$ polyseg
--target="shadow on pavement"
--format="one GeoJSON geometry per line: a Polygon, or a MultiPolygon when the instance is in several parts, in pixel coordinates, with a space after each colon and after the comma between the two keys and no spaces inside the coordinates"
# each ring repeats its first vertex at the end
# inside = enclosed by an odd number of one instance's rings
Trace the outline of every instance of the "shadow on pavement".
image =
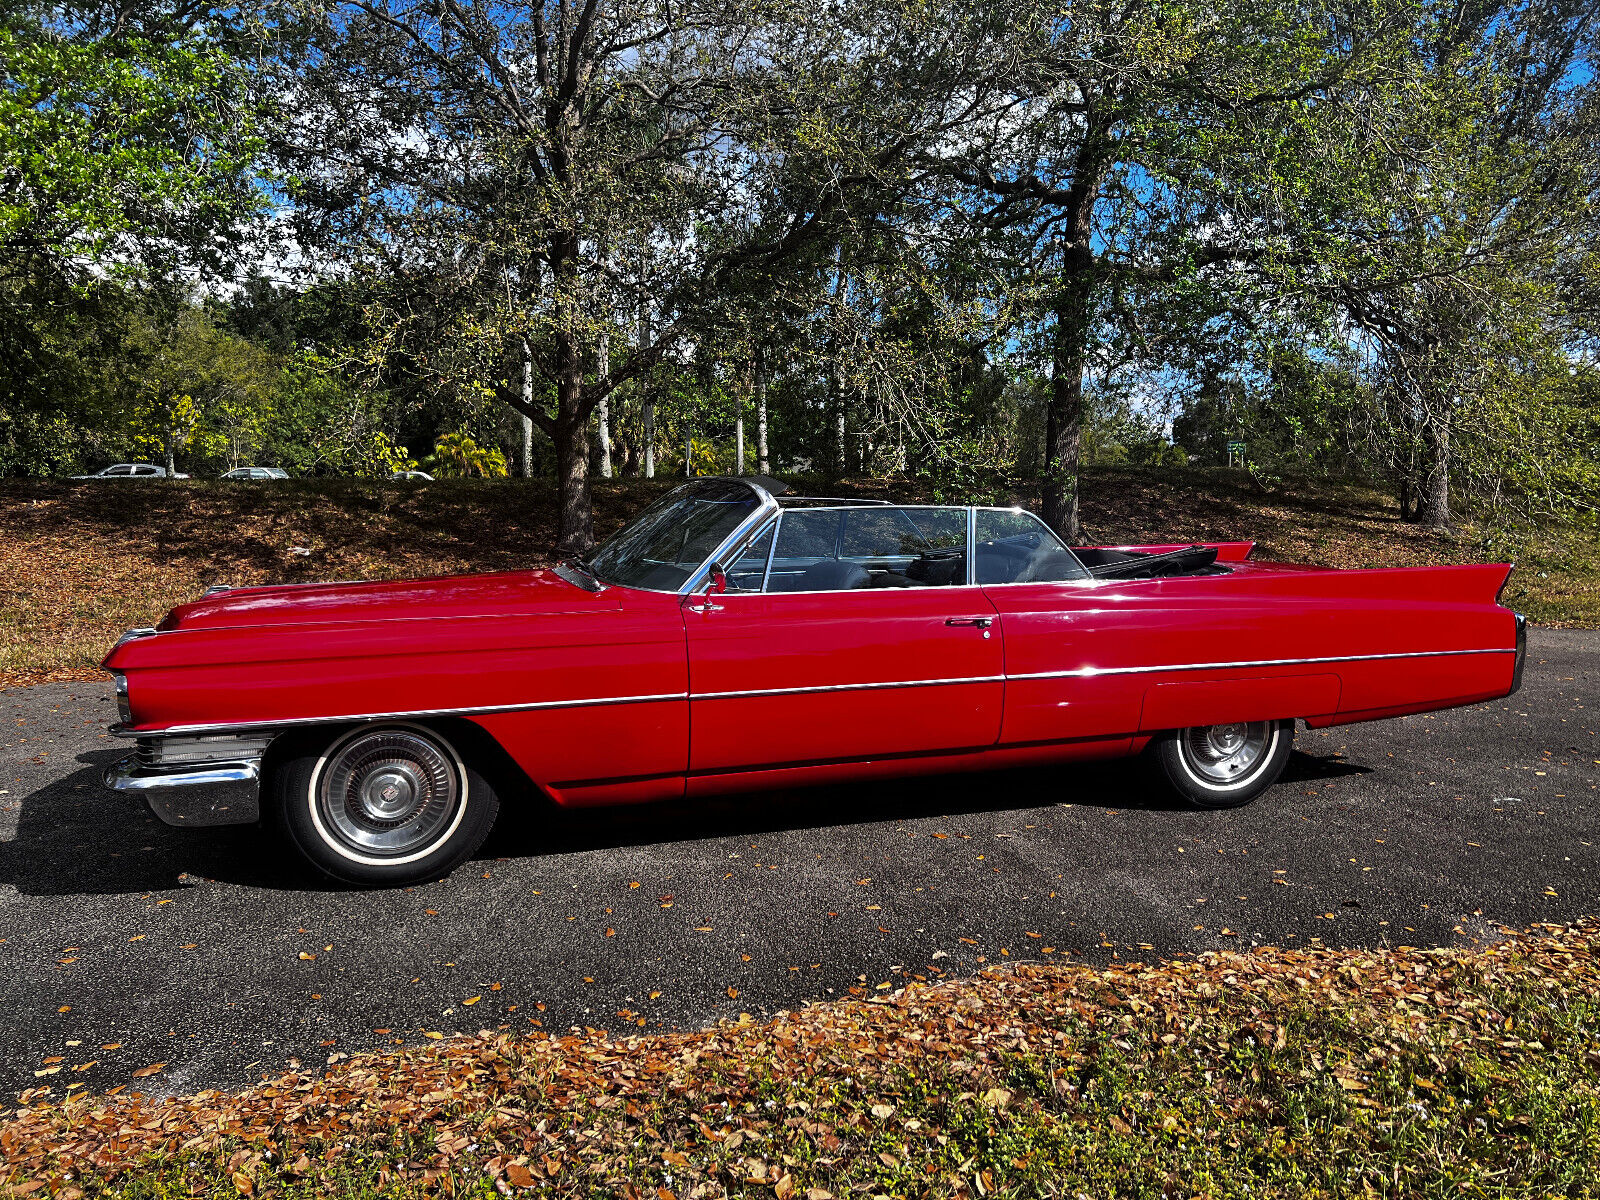
{"type": "MultiPolygon", "coordinates": [[[[1134,761],[1122,761],[905,779],[728,796],[634,807],[564,810],[538,799],[508,799],[496,827],[476,858],[516,858],[797,830],[1075,804],[1181,812],[1191,811],[1134,761]]],[[[175,829],[160,822],[137,796],[109,791],[101,783],[102,770],[119,756],[117,750],[81,754],[81,769],[22,798],[15,838],[0,844],[0,882],[26,895],[128,894],[177,889],[206,880],[277,890],[327,890],[333,886],[299,863],[292,852],[259,826],[175,829]]],[[[1295,752],[1283,780],[1289,783],[1366,773],[1371,770],[1336,756],[1314,756],[1295,752]]]]}

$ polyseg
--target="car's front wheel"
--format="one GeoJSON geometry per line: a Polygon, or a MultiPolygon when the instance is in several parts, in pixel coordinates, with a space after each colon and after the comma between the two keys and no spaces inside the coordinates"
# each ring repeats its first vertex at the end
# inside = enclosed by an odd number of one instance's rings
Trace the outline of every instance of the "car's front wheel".
{"type": "Polygon", "coordinates": [[[1245,805],[1280,778],[1292,750],[1294,727],[1293,720],[1230,723],[1177,730],[1162,736],[1151,746],[1152,756],[1173,788],[1192,806],[1211,809],[1245,805]]]}
{"type": "Polygon", "coordinates": [[[318,870],[341,881],[369,886],[401,885],[443,877],[476,851],[487,836],[497,814],[498,800],[492,788],[440,733],[416,724],[386,724],[349,730],[319,749],[309,749],[279,763],[270,778],[276,814],[288,839],[318,870]]]}

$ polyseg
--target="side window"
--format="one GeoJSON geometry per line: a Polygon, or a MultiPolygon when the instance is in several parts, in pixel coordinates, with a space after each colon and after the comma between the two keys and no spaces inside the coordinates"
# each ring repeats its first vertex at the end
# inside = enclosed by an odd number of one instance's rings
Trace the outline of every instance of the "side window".
{"type": "Polygon", "coordinates": [[[872,573],[874,587],[909,587],[948,586],[966,583],[966,511],[962,509],[905,507],[850,510],[847,514],[843,543],[844,557],[858,561],[872,573]]]}
{"type": "Polygon", "coordinates": [[[1089,573],[1072,553],[1045,524],[1032,514],[1019,510],[977,510],[975,522],[975,566],[979,584],[997,584],[1031,582],[1053,582],[1089,578],[1089,573]]]}
{"type": "Polygon", "coordinates": [[[842,512],[838,510],[800,510],[782,512],[767,587],[769,592],[790,591],[830,590],[814,586],[820,565],[836,561],[842,512]],[[811,572],[810,583],[805,577],[811,572]]]}
{"type": "Polygon", "coordinates": [[[966,582],[966,510],[959,509],[865,506],[834,510],[794,510],[783,515],[768,583],[768,591],[821,591],[958,585],[966,582]]]}
{"type": "Polygon", "coordinates": [[[777,522],[767,524],[744,548],[727,568],[729,590],[761,592],[777,522]]]}
{"type": "Polygon", "coordinates": [[[141,476],[156,476],[162,473],[161,469],[151,466],[140,466],[135,469],[134,474],[141,476]]]}
{"type": "Polygon", "coordinates": [[[132,466],[126,465],[115,465],[106,469],[104,473],[107,476],[127,476],[132,474],[133,470],[132,466]]]}

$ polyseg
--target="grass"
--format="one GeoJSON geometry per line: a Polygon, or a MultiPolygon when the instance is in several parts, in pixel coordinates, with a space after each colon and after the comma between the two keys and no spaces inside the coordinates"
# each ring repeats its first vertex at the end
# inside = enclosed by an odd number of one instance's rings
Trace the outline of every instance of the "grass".
{"type": "MultiPolygon", "coordinates": [[[[451,573],[548,564],[555,535],[554,491],[546,481],[451,481],[403,486],[352,480],[305,480],[267,485],[190,481],[111,484],[6,480],[0,491],[0,688],[51,679],[95,676],[95,665],[122,629],[155,622],[165,610],[219,581],[236,584],[451,573]]],[[[1592,525],[1494,529],[1469,523],[1446,534],[1405,525],[1387,495],[1355,484],[1298,481],[1266,497],[1255,493],[1242,475],[1225,471],[1108,469],[1088,472],[1082,489],[1086,540],[1105,542],[1184,539],[1254,538],[1261,557],[1353,567],[1513,559],[1521,563],[1506,598],[1542,623],[1600,626],[1600,538],[1592,525]]],[[[596,484],[596,532],[602,539],[676,480],[629,480],[596,484]]],[[[934,499],[925,487],[903,482],[827,484],[829,492],[918,500],[934,499]]]]}
{"type": "Polygon", "coordinates": [[[1,1182],[15,1194],[134,1198],[193,1197],[601,1195],[680,1200],[869,1196],[1389,1197],[1594,1196],[1600,1151],[1600,922],[1543,927],[1488,946],[1433,950],[1268,950],[1101,968],[1023,963],[978,976],[684,1033],[617,1038],[592,1030],[521,1038],[491,1030],[337,1064],[324,1075],[284,1075],[238,1093],[57,1099],[38,1088],[0,1118],[1,1182]]]}

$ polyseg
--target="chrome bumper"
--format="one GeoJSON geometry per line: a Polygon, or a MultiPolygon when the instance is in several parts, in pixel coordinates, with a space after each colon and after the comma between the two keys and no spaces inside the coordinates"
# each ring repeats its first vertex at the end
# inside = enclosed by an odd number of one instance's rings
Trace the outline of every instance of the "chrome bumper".
{"type": "Polygon", "coordinates": [[[141,792],[153,813],[169,826],[196,827],[251,823],[260,819],[259,784],[261,758],[257,757],[231,762],[176,763],[150,766],[142,753],[126,757],[105,770],[104,783],[113,790],[141,792]]]}

